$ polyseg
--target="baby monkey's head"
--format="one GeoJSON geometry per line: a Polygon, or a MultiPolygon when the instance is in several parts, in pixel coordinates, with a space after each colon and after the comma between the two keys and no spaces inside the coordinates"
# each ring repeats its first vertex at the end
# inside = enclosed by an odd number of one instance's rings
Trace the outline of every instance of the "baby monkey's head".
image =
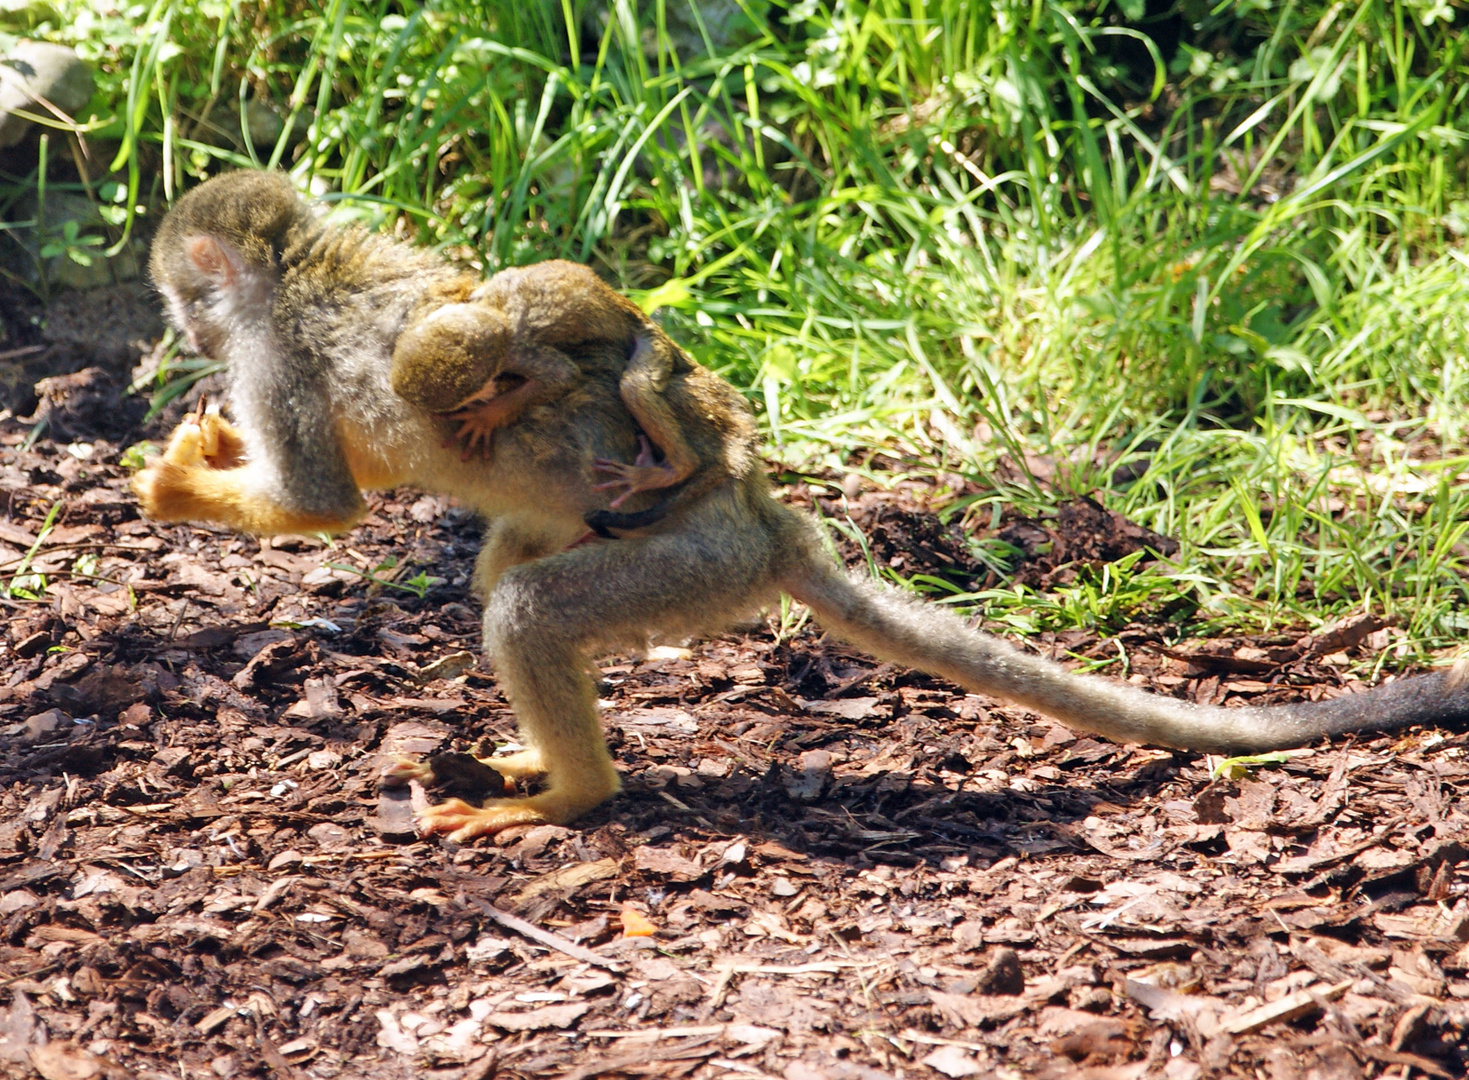
{"type": "Polygon", "coordinates": [[[393,353],[391,373],[392,390],[409,403],[439,414],[456,411],[478,398],[494,394],[494,380],[500,375],[511,348],[511,325],[502,307],[485,302],[449,303],[412,322],[399,334],[393,353]]]}

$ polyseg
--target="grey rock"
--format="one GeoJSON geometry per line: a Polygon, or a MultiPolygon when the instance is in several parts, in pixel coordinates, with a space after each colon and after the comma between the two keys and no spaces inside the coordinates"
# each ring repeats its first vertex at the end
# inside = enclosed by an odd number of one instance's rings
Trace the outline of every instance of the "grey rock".
{"type": "Polygon", "coordinates": [[[12,259],[14,273],[29,283],[54,289],[90,289],[134,280],[139,277],[145,260],[141,241],[133,241],[109,260],[104,253],[111,241],[106,222],[95,204],[83,195],[61,191],[48,191],[43,211],[33,191],[18,201],[11,214],[17,223],[8,232],[8,237],[24,251],[24,258],[12,259]],[[43,257],[42,252],[48,242],[64,240],[69,234],[74,255],[64,251],[43,257]]]}
{"type": "Polygon", "coordinates": [[[0,29],[16,33],[28,31],[43,23],[59,26],[62,21],[62,17],[55,7],[45,0],[0,0],[0,29]]]}
{"type": "Polygon", "coordinates": [[[12,146],[21,140],[31,122],[14,114],[15,109],[38,113],[47,111],[42,99],[68,115],[74,113],[90,101],[94,85],[90,68],[69,47],[43,42],[23,41],[16,44],[0,61],[0,148],[12,146]]]}
{"type": "MultiPolygon", "coordinates": [[[[669,38],[685,63],[708,55],[705,34],[715,53],[723,54],[757,39],[770,10],[767,0],[670,0],[665,6],[665,24],[669,38]]],[[[610,20],[610,5],[603,0],[595,0],[584,9],[583,24],[593,33],[600,36],[610,20]]],[[[654,4],[649,0],[639,0],[637,7],[640,26],[644,27],[643,50],[651,55],[656,46],[652,29],[654,4]]]]}
{"type": "Polygon", "coordinates": [[[58,293],[47,306],[43,336],[46,343],[67,354],[84,357],[125,379],[129,367],[162,333],[163,325],[156,298],[142,282],[131,283],[88,290],[58,293]]]}

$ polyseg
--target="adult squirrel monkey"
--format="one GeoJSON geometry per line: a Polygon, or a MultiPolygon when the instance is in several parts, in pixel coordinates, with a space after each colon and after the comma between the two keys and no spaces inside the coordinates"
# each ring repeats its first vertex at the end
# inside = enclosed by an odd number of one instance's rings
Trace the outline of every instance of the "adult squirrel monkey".
{"type": "MultiPolygon", "coordinates": [[[[954,613],[847,574],[831,560],[815,522],[775,501],[753,455],[725,449],[722,480],[670,502],[660,519],[619,540],[585,542],[585,515],[609,508],[594,461],[637,461],[639,431],[623,398],[629,339],[649,331],[633,317],[614,339],[559,345],[522,330],[527,349],[560,348],[577,371],[568,384],[495,425],[491,460],[464,459],[451,433],[453,422],[392,392],[396,376],[406,374],[408,392],[478,393],[493,365],[437,376],[430,364],[397,365],[394,348],[425,318],[448,305],[485,303],[476,283],[409,247],[357,231],[326,229],[278,175],[242,172],[210,181],[181,199],[155,240],[151,266],[174,323],[197,348],[228,363],[241,432],[216,419],[182,425],[164,455],[136,478],[145,512],[163,520],[210,519],[259,533],[349,527],[363,512],[359,488],[404,483],[453,494],[491,519],[475,582],[486,605],[484,644],[531,749],[491,763],[509,777],[546,776],[545,789],[530,798],[493,799],[480,808],[454,799],[429,809],[423,827],[462,840],[528,822],[568,823],[614,794],[619,783],[600,731],[590,662],[599,653],[718,631],[784,593],[806,604],[825,627],[874,656],[924,670],[1114,740],[1212,752],[1274,750],[1344,733],[1461,719],[1469,712],[1469,681],[1450,671],[1397,680],[1365,693],[1311,703],[1239,708],[1202,707],[1097,676],[1077,674],[968,627],[954,613]]],[[[742,438],[750,422],[741,398],[731,390],[708,398],[713,417],[674,407],[674,429],[715,461],[724,438],[742,438]]],[[[627,491],[630,515],[653,508],[654,490],[627,491]]],[[[589,283],[567,289],[567,305],[601,303],[589,283]]],[[[513,325],[514,297],[490,302],[513,325]]],[[[551,296],[533,300],[530,309],[555,311],[551,296]]]]}

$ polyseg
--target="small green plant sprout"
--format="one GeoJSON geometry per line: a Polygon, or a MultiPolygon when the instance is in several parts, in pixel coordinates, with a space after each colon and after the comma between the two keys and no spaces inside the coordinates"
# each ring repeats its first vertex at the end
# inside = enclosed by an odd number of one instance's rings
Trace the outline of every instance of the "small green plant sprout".
{"type": "Polygon", "coordinates": [[[122,467],[133,470],[141,469],[146,466],[148,457],[158,453],[159,449],[155,444],[149,441],[140,441],[127,447],[120,456],[119,461],[122,467]]]}
{"type": "Polygon", "coordinates": [[[47,260],[63,254],[72,261],[82,266],[89,266],[100,252],[95,250],[104,244],[104,237],[81,233],[81,224],[75,220],[66,220],[40,246],[39,253],[42,260],[47,260]]]}
{"type": "Polygon", "coordinates": [[[145,423],[155,418],[172,402],[184,395],[198,382],[208,376],[225,370],[223,363],[204,357],[179,357],[179,343],[172,330],[168,330],[159,346],[159,359],[156,369],[146,370],[129,386],[129,393],[136,394],[149,393],[149,409],[144,418],[145,423]]]}
{"type": "Polygon", "coordinates": [[[49,510],[36,539],[20,560],[15,572],[2,590],[5,599],[40,600],[43,596],[48,585],[44,574],[29,572],[30,565],[36,554],[54,528],[61,504],[58,500],[49,510]]]}
{"type": "Polygon", "coordinates": [[[1211,778],[1236,781],[1252,775],[1262,767],[1282,765],[1294,758],[1308,756],[1315,752],[1309,748],[1296,749],[1226,758],[1220,760],[1211,771],[1211,778]]]}
{"type": "Polygon", "coordinates": [[[355,574],[363,578],[372,586],[390,588],[411,594],[420,599],[424,597],[430,588],[445,581],[442,577],[433,576],[423,571],[403,581],[393,580],[405,567],[400,567],[397,558],[389,555],[380,563],[369,570],[338,563],[327,563],[325,568],[355,574]]]}

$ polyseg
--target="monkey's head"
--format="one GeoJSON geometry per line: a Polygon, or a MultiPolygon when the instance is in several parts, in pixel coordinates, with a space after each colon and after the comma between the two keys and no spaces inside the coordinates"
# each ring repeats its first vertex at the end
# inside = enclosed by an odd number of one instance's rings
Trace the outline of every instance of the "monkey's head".
{"type": "Polygon", "coordinates": [[[162,221],[152,246],[149,275],[166,300],[170,319],[187,336],[194,350],[209,355],[232,312],[262,302],[279,275],[280,257],[294,228],[313,221],[310,211],[283,173],[247,170],[225,174],[208,181],[185,194],[162,221]]]}
{"type": "Polygon", "coordinates": [[[391,382],[394,393],[412,404],[436,413],[453,412],[489,388],[508,356],[511,343],[511,326],[500,307],[484,303],[449,303],[412,322],[398,336],[391,364],[391,382]]]}

